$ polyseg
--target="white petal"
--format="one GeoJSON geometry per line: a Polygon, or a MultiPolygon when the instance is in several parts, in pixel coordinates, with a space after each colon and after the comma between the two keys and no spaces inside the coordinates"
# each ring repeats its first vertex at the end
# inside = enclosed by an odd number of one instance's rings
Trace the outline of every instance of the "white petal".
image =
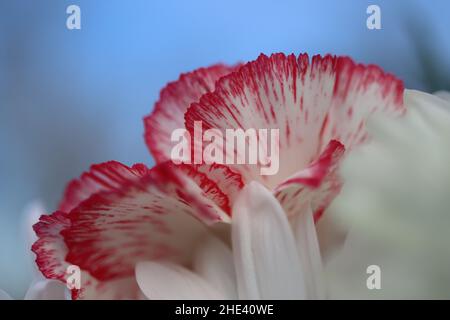
{"type": "Polygon", "coordinates": [[[445,298],[450,295],[450,257],[449,253],[450,199],[448,195],[450,188],[450,172],[447,167],[450,162],[449,142],[450,132],[450,103],[437,97],[419,91],[405,90],[404,100],[408,110],[403,117],[396,119],[373,119],[373,124],[369,126],[371,141],[349,154],[342,164],[342,176],[345,181],[341,194],[335,199],[333,208],[343,224],[350,230],[342,251],[327,263],[326,267],[329,278],[330,297],[343,298],[369,298],[402,299],[445,298]],[[373,263],[381,268],[382,290],[367,290],[366,281],[366,268],[373,263]]]}
{"type": "Polygon", "coordinates": [[[292,222],[295,236],[297,242],[298,252],[302,263],[303,269],[306,275],[305,280],[309,299],[325,299],[325,289],[323,281],[323,270],[320,250],[315,226],[313,218],[313,213],[309,205],[304,211],[296,215],[292,222]]]}
{"type": "Polygon", "coordinates": [[[6,292],[1,289],[0,290],[0,300],[12,300],[12,299],[6,292]]]}
{"type": "Polygon", "coordinates": [[[24,300],[65,300],[67,296],[67,292],[68,290],[65,284],[59,281],[55,280],[40,280],[33,283],[30,287],[25,295],[24,300]]]}
{"type": "Polygon", "coordinates": [[[234,268],[233,257],[230,249],[221,241],[213,236],[210,236],[202,242],[197,249],[193,261],[193,270],[219,290],[224,294],[226,298],[233,299],[237,299],[236,277],[234,268]]]}
{"type": "Polygon", "coordinates": [[[442,91],[438,91],[434,93],[433,94],[445,100],[450,101],[450,92],[441,90],[442,91]]]}
{"type": "Polygon", "coordinates": [[[443,99],[427,93],[415,90],[405,90],[404,97],[404,103],[408,106],[408,110],[413,109],[419,111],[425,120],[431,121],[435,121],[437,115],[444,117],[446,122],[450,116],[450,100],[443,99]]]}
{"type": "Polygon", "coordinates": [[[239,298],[244,299],[306,299],[306,290],[303,269],[298,255],[294,237],[285,213],[279,203],[269,191],[255,181],[244,188],[233,207],[232,228],[232,237],[233,249],[238,285],[239,298]]]}
{"type": "Polygon", "coordinates": [[[198,275],[179,265],[167,262],[160,262],[149,261],[137,263],[135,271],[137,283],[144,294],[150,299],[174,300],[177,299],[223,299],[225,298],[219,291],[214,288],[205,280],[198,275]]]}

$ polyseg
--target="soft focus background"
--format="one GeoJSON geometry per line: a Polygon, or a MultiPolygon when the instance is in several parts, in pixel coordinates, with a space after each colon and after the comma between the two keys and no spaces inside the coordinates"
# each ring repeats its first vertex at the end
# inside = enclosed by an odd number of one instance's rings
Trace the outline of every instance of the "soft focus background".
{"type": "Polygon", "coordinates": [[[68,180],[77,176],[91,164],[112,159],[129,164],[141,162],[151,165],[152,160],[143,141],[142,117],[150,112],[161,88],[169,81],[177,79],[180,73],[218,62],[232,63],[254,59],[262,52],[309,53],[349,55],[359,62],[378,64],[403,79],[407,87],[431,91],[450,88],[450,38],[449,34],[450,4],[449,0],[343,1],[267,1],[195,1],[41,0],[1,0],[0,5],[0,287],[18,298],[24,294],[31,275],[21,228],[23,209],[38,198],[50,212],[54,210],[68,180]],[[366,25],[366,8],[370,3],[381,6],[382,30],[367,30],[366,25]],[[81,30],[67,30],[66,25],[66,9],[71,3],[81,6],[81,30]]]}

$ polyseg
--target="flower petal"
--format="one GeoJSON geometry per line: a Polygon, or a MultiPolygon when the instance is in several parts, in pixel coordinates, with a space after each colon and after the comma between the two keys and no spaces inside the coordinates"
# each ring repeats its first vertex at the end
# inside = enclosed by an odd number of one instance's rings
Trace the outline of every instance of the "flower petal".
{"type": "Polygon", "coordinates": [[[81,177],[70,182],[65,190],[63,199],[60,204],[59,210],[65,212],[69,212],[84,200],[88,199],[92,195],[100,191],[112,191],[120,189],[122,185],[130,181],[135,181],[147,174],[149,170],[144,164],[136,164],[130,168],[116,161],[110,161],[104,163],[92,165],[89,171],[82,174],[81,177]]]}
{"type": "MultiPolygon", "coordinates": [[[[82,174],[81,177],[70,182],[65,190],[64,197],[60,205],[60,211],[69,212],[83,201],[88,199],[92,195],[101,191],[120,191],[123,186],[137,181],[150,173],[150,171],[144,164],[136,164],[131,167],[127,166],[115,161],[110,161],[104,163],[92,165],[89,171],[82,174]]],[[[242,179],[240,174],[232,172],[228,167],[220,164],[206,165],[187,165],[183,164],[176,167],[180,169],[202,189],[205,196],[213,201],[229,215],[231,211],[230,205],[243,185],[242,179]]]]}
{"type": "Polygon", "coordinates": [[[193,261],[193,270],[221,292],[222,292],[226,299],[237,299],[236,275],[235,273],[233,261],[233,256],[230,249],[220,240],[212,236],[208,236],[207,238],[201,241],[199,246],[197,247],[193,261]]]}
{"type": "Polygon", "coordinates": [[[70,212],[71,226],[62,232],[66,244],[69,250],[66,260],[81,267],[99,280],[105,280],[133,275],[136,262],[163,258],[184,261],[189,259],[193,245],[199,236],[205,232],[205,226],[198,220],[213,221],[220,221],[219,208],[215,203],[203,195],[203,191],[190,179],[169,162],[153,168],[146,177],[123,186],[120,191],[96,193],[70,212]]]}
{"type": "MultiPolygon", "coordinates": [[[[231,207],[244,184],[241,175],[230,170],[230,168],[224,165],[219,164],[205,165],[207,164],[197,165],[192,165],[183,164],[176,166],[178,168],[198,185],[202,189],[204,196],[211,200],[229,216],[231,213],[231,207]]],[[[228,217],[223,217],[223,220],[228,221],[228,217]]]]}
{"type": "MultiPolygon", "coordinates": [[[[65,213],[58,211],[50,215],[42,215],[39,222],[33,226],[39,239],[33,244],[32,249],[36,256],[36,262],[40,270],[46,278],[58,280],[65,284],[67,279],[67,275],[66,270],[71,264],[64,259],[68,251],[60,232],[70,226],[70,221],[65,213]]],[[[81,282],[81,286],[80,290],[72,289],[72,299],[134,299],[142,297],[140,291],[135,281],[134,277],[122,278],[117,280],[105,281],[99,281],[81,270],[80,278],[81,282]]]]}
{"type": "MultiPolygon", "coordinates": [[[[306,53],[297,58],[293,55],[275,54],[269,57],[262,55],[255,61],[248,63],[235,72],[220,79],[217,84],[214,92],[204,94],[198,103],[192,103],[185,115],[186,128],[194,135],[194,121],[201,121],[203,130],[218,129],[224,133],[226,129],[279,129],[280,142],[279,149],[280,154],[279,173],[273,176],[260,176],[261,165],[235,165],[231,168],[242,173],[245,181],[254,180],[260,181],[272,189],[282,181],[307,166],[321,154],[330,140],[338,140],[347,148],[366,139],[365,120],[372,112],[381,112],[391,114],[401,114],[404,110],[402,102],[403,87],[401,82],[392,76],[384,73],[377,66],[366,66],[355,64],[350,58],[330,56],[313,56],[311,64],[306,53]]],[[[234,151],[245,157],[244,150],[227,150],[227,156],[234,157],[234,151]]]]}
{"type": "Polygon", "coordinates": [[[312,206],[314,214],[314,220],[317,221],[331,202],[339,192],[342,184],[339,178],[337,169],[341,158],[344,154],[344,146],[338,141],[332,140],[317,160],[312,163],[306,168],[290,177],[276,187],[274,194],[281,204],[287,214],[291,217],[301,212],[307,207],[312,206]]]}
{"type": "Polygon", "coordinates": [[[427,93],[415,90],[405,90],[405,103],[409,108],[413,109],[421,115],[428,123],[433,124],[437,121],[441,125],[445,126],[448,122],[448,117],[450,117],[450,101],[446,99],[441,98],[437,98],[436,96],[428,94],[427,93]],[[445,118],[439,121],[440,116],[445,118]]]}
{"type": "Polygon", "coordinates": [[[347,238],[341,251],[325,265],[330,276],[331,297],[341,298],[426,299],[440,299],[449,297],[450,291],[449,227],[450,223],[450,172],[447,167],[450,162],[449,138],[450,134],[450,103],[433,95],[406,89],[404,100],[409,112],[399,120],[382,117],[372,118],[367,126],[372,138],[370,142],[350,154],[342,163],[341,172],[345,182],[342,192],[334,201],[331,209],[345,229],[349,230],[347,238]],[[378,266],[381,271],[381,290],[367,290],[365,269],[372,265],[378,266]]]}
{"type": "Polygon", "coordinates": [[[149,299],[164,299],[173,300],[178,299],[182,300],[189,299],[224,299],[224,296],[201,277],[185,268],[175,264],[166,262],[160,262],[149,261],[145,262],[141,262],[136,265],[136,278],[140,288],[149,299]]]}
{"type": "Polygon", "coordinates": [[[450,101],[450,93],[449,91],[445,91],[441,90],[442,91],[438,91],[433,94],[445,100],[450,101]]]}
{"type": "Polygon", "coordinates": [[[66,285],[56,280],[38,280],[32,284],[25,295],[24,300],[65,300],[68,295],[68,291],[66,285]]]}
{"type": "Polygon", "coordinates": [[[401,119],[386,119],[382,117],[373,119],[369,124],[369,129],[373,138],[371,142],[351,154],[343,163],[341,173],[347,180],[342,194],[334,204],[342,220],[353,225],[364,226],[364,233],[382,232],[384,240],[388,239],[395,240],[400,239],[397,225],[402,225],[403,242],[414,249],[416,245],[423,246],[424,239],[416,237],[430,229],[433,236],[428,239],[444,244],[438,236],[448,233],[444,230],[438,231],[439,228],[448,228],[443,220],[450,208],[450,201],[448,194],[450,175],[448,165],[450,157],[448,137],[450,136],[450,103],[433,95],[411,90],[405,90],[405,102],[408,107],[408,113],[401,119]],[[372,170],[363,170],[368,166],[372,170]],[[410,229],[413,225],[416,230],[410,229]],[[439,221],[438,225],[433,223],[439,221]]]}
{"type": "Polygon", "coordinates": [[[297,252],[297,248],[293,234],[285,213],[279,203],[267,189],[256,182],[252,182],[244,188],[233,209],[232,232],[233,249],[237,278],[239,298],[244,299],[303,299],[307,297],[304,270],[297,252]]]}
{"type": "Polygon", "coordinates": [[[214,90],[216,81],[223,76],[228,74],[234,70],[237,66],[227,66],[219,64],[206,68],[201,68],[189,73],[182,74],[178,80],[169,84],[161,91],[159,100],[155,105],[153,112],[144,119],[145,131],[145,139],[148,146],[157,163],[166,161],[170,159],[171,150],[174,144],[171,140],[171,136],[173,131],[180,128],[184,128],[184,113],[191,103],[198,101],[202,94],[214,90]]]}
{"type": "Polygon", "coordinates": [[[142,165],[136,165],[130,168],[114,161],[94,166],[70,187],[67,199],[75,199],[82,202],[67,213],[60,211],[50,216],[42,216],[40,222],[34,227],[40,239],[33,245],[39,268],[47,278],[65,281],[67,267],[72,264],[79,266],[84,274],[82,283],[85,287],[74,293],[75,297],[93,297],[97,294],[100,298],[128,296],[113,291],[123,286],[131,287],[129,295],[135,297],[140,294],[133,276],[136,262],[164,258],[186,263],[192,259],[191,252],[196,242],[206,231],[205,223],[209,224],[230,219],[232,201],[242,186],[241,178],[222,165],[204,166],[175,165],[169,162],[161,164],[151,170],[142,165]],[[82,199],[92,192],[88,199],[82,199]]]}
{"type": "Polygon", "coordinates": [[[313,215],[312,209],[308,206],[302,212],[294,217],[293,224],[294,233],[296,240],[299,255],[306,275],[305,279],[308,297],[310,299],[325,299],[325,291],[324,276],[321,255],[313,215]]]}
{"type": "Polygon", "coordinates": [[[39,269],[47,279],[57,279],[65,282],[65,278],[66,270],[69,265],[65,260],[67,249],[60,232],[71,225],[66,213],[58,211],[50,215],[42,215],[37,223],[33,227],[38,239],[32,246],[32,250],[36,255],[36,262],[39,269]]]}

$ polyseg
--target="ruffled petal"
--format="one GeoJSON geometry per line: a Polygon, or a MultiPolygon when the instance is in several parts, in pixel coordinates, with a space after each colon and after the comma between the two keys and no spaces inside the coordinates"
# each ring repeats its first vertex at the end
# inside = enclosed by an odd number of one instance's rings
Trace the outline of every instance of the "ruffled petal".
{"type": "Polygon", "coordinates": [[[186,262],[190,257],[192,248],[198,237],[205,232],[205,226],[200,222],[199,217],[219,221],[220,217],[216,212],[217,206],[212,202],[201,196],[201,190],[189,180],[184,180],[179,176],[174,176],[170,181],[169,168],[157,167],[152,170],[151,174],[138,182],[126,186],[119,192],[104,192],[93,195],[70,213],[71,226],[62,232],[66,244],[69,250],[66,260],[81,267],[99,280],[106,280],[121,277],[132,276],[136,262],[163,258],[186,262]]]}
{"type": "Polygon", "coordinates": [[[59,206],[59,210],[65,212],[69,212],[75,207],[83,201],[87,199],[92,195],[100,191],[112,191],[120,189],[122,185],[130,181],[135,181],[147,174],[149,170],[144,164],[136,164],[132,167],[128,167],[116,161],[110,161],[104,163],[92,165],[89,171],[82,174],[80,178],[72,180],[68,185],[64,193],[64,196],[59,206]]]}
{"type": "Polygon", "coordinates": [[[303,299],[307,297],[304,269],[297,251],[296,243],[287,217],[279,203],[266,188],[255,182],[251,182],[241,193],[233,209],[232,234],[233,249],[237,278],[239,299],[303,299]]]}
{"type": "Polygon", "coordinates": [[[231,207],[240,191],[244,185],[241,175],[230,170],[230,168],[224,165],[219,164],[205,165],[207,164],[195,165],[180,164],[180,165],[175,166],[191,179],[194,183],[198,185],[202,191],[204,196],[213,201],[226,215],[222,217],[224,221],[229,222],[228,216],[231,215],[231,207]]]}
{"type": "MultiPolygon", "coordinates": [[[[302,54],[297,58],[293,55],[275,54],[269,57],[262,55],[255,61],[248,63],[235,72],[219,80],[214,91],[203,95],[198,103],[192,103],[185,115],[185,125],[193,137],[196,121],[201,121],[203,130],[216,129],[221,130],[225,138],[225,129],[279,129],[279,172],[275,175],[260,175],[261,163],[254,165],[233,164],[232,169],[242,173],[245,181],[254,180],[260,181],[272,189],[285,179],[306,167],[320,156],[330,140],[339,140],[347,149],[366,139],[365,122],[368,116],[376,111],[396,115],[404,112],[402,100],[403,87],[400,81],[375,66],[367,66],[356,64],[347,57],[324,56],[314,56],[310,64],[307,54],[302,54]]],[[[226,156],[234,160],[235,152],[243,158],[248,147],[226,151],[226,156]]]]}
{"type": "Polygon", "coordinates": [[[138,263],[136,267],[136,279],[142,291],[149,299],[178,300],[184,300],[224,299],[224,295],[213,287],[205,280],[198,275],[179,265],[173,263],[148,261],[138,263]]]}
{"type": "Polygon", "coordinates": [[[32,250],[36,255],[36,263],[39,269],[46,278],[51,279],[57,279],[65,282],[65,277],[67,268],[70,264],[65,261],[65,257],[67,253],[67,248],[60,233],[63,230],[70,227],[70,221],[66,213],[58,211],[50,215],[42,215],[37,223],[33,227],[38,239],[32,246],[32,250]]]}
{"type": "Polygon", "coordinates": [[[136,262],[164,258],[182,263],[192,260],[191,254],[196,242],[206,231],[206,225],[230,219],[232,201],[242,186],[240,176],[230,172],[228,168],[219,165],[206,167],[201,166],[175,165],[171,163],[163,163],[150,170],[140,164],[129,168],[118,163],[107,163],[94,166],[90,172],[83,175],[71,192],[78,195],[95,192],[86,199],[78,197],[81,202],[68,213],[59,211],[49,216],[44,215],[34,227],[39,239],[33,246],[39,268],[46,277],[52,279],[66,280],[66,270],[69,265],[78,265],[83,273],[81,290],[72,292],[75,298],[123,298],[138,297],[140,292],[134,279],[134,270],[136,262]],[[127,294],[123,293],[123,286],[128,287],[127,294]],[[83,193],[82,186],[87,186],[88,191],[83,193]]]}
{"type": "Polygon", "coordinates": [[[344,154],[344,147],[340,142],[333,140],[328,145],[320,157],[306,168],[288,178],[275,188],[274,194],[281,204],[287,214],[291,217],[299,213],[307,207],[312,207],[314,214],[314,220],[317,221],[331,202],[338,194],[342,185],[338,173],[338,165],[344,154]]]}
{"type": "MultiPolygon", "coordinates": [[[[64,212],[57,211],[51,215],[42,215],[39,222],[33,226],[38,239],[32,246],[32,250],[36,255],[36,262],[43,275],[47,278],[61,281],[64,286],[68,278],[67,269],[72,264],[65,260],[68,250],[60,231],[70,227],[70,220],[64,212]]],[[[81,270],[80,277],[80,289],[74,288],[71,293],[73,299],[135,299],[141,297],[141,293],[135,281],[134,277],[130,277],[116,280],[106,281],[99,281],[92,277],[88,273],[81,270]]]]}
{"type": "Polygon", "coordinates": [[[171,150],[175,143],[171,141],[172,132],[177,129],[184,128],[184,113],[191,103],[196,102],[203,94],[214,90],[216,81],[234,70],[237,66],[227,66],[219,64],[206,68],[201,68],[189,73],[182,74],[178,80],[169,84],[161,91],[159,100],[155,105],[153,112],[144,119],[145,133],[145,139],[148,146],[157,163],[170,160],[171,150]]]}

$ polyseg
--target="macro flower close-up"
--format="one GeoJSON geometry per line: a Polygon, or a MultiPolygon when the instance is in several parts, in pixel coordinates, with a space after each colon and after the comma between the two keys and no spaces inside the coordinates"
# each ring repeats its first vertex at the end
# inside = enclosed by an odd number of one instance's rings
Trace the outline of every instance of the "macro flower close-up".
{"type": "MultiPolygon", "coordinates": [[[[42,4],[48,21],[40,29],[25,28],[9,17],[5,58],[0,58],[7,77],[1,117],[1,144],[5,139],[0,206],[0,300],[176,300],[175,315],[211,315],[218,307],[205,301],[204,309],[184,300],[265,300],[246,312],[269,313],[279,300],[374,299],[450,299],[450,253],[448,249],[450,170],[450,77],[440,17],[450,8],[443,0],[433,7],[419,0],[402,12],[407,2],[371,4],[322,2],[330,10],[323,12],[322,5],[311,2],[257,5],[241,4],[238,11],[222,4],[166,4],[141,1],[128,5],[104,1],[63,5],[42,4]],[[410,25],[423,6],[431,18],[410,25]],[[61,31],[55,26],[60,9],[66,19],[61,31]]],[[[226,312],[242,312],[241,305],[220,304],[226,312]]],[[[155,305],[155,316],[165,316],[164,304],[155,305]]],[[[11,17],[19,13],[19,6],[10,4],[11,17]]],[[[30,6],[30,13],[42,8],[30,6]]]]}
{"type": "MultiPolygon", "coordinates": [[[[277,149],[281,170],[272,176],[262,176],[251,165],[197,164],[174,164],[169,160],[163,160],[151,169],[139,164],[129,167],[114,161],[92,166],[90,171],[68,185],[58,211],[42,216],[34,228],[38,237],[32,248],[39,268],[46,278],[66,281],[68,265],[80,266],[81,272],[81,286],[72,290],[72,298],[142,298],[142,293],[149,298],[214,298],[280,299],[325,298],[320,251],[314,224],[340,190],[341,182],[337,174],[339,163],[345,152],[366,141],[365,121],[372,113],[383,113],[396,117],[404,112],[401,81],[374,66],[357,65],[350,58],[329,56],[308,58],[304,53],[298,56],[275,54],[269,57],[263,55],[221,78],[217,77],[216,66],[186,74],[163,90],[155,112],[146,118],[148,145],[157,150],[171,150],[163,131],[159,133],[153,125],[169,123],[172,117],[176,123],[185,123],[188,131],[191,121],[202,121],[205,127],[218,129],[280,128],[277,149]],[[224,243],[198,248],[204,242],[221,240],[201,240],[221,225],[224,243]],[[215,82],[214,88],[203,82],[200,73],[215,82]],[[185,105],[188,96],[192,98],[191,104],[185,105]],[[225,262],[216,268],[217,259],[225,262]]],[[[251,140],[245,140],[244,148],[226,149],[238,157],[251,140]]],[[[158,157],[170,159],[170,155],[157,151],[158,157]]]]}

